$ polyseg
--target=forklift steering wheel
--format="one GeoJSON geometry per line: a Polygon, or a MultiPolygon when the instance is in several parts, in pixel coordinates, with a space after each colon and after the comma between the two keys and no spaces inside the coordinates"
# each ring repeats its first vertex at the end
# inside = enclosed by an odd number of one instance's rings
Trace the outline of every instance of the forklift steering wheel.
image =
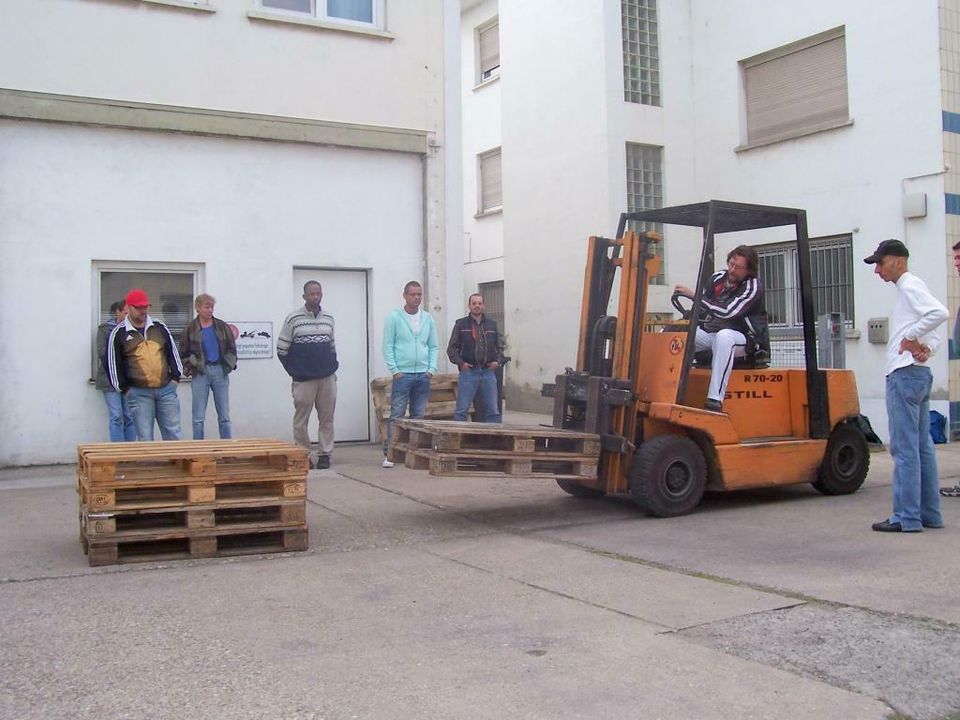
{"type": "Polygon", "coordinates": [[[691,308],[684,308],[680,301],[681,298],[690,299],[685,296],[675,292],[671,297],[671,304],[680,314],[683,320],[689,320],[691,316],[693,307],[691,302],[691,308]]]}

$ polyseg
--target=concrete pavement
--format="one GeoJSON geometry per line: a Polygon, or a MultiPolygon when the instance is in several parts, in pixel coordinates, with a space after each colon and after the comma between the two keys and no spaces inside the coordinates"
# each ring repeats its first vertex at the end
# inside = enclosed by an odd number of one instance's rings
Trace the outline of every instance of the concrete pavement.
{"type": "MultiPolygon", "coordinates": [[[[827,498],[806,487],[711,497],[691,516],[667,520],[644,517],[625,498],[575,499],[547,481],[432,477],[424,472],[380,468],[376,446],[337,447],[331,471],[312,471],[307,498],[312,547],[307,553],[89,568],[78,542],[73,467],[0,470],[0,629],[0,715],[4,718],[504,718],[888,718],[895,711],[914,718],[959,717],[960,571],[960,500],[943,500],[947,528],[908,536],[873,534],[868,526],[889,512],[891,465],[886,454],[875,454],[867,485],[853,497],[827,498]]],[[[960,475],[959,444],[938,448],[943,477],[960,475]]]]}

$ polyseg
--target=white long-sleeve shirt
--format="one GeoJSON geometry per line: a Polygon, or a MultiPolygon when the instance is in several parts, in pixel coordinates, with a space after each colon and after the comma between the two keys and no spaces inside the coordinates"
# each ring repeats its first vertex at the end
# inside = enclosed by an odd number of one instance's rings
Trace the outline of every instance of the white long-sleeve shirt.
{"type": "Polygon", "coordinates": [[[916,361],[910,352],[900,352],[900,345],[903,340],[917,340],[930,348],[931,358],[942,340],[935,329],[946,320],[948,316],[947,308],[932,295],[924,281],[910,272],[904,272],[896,283],[897,289],[897,298],[891,321],[891,330],[886,353],[886,376],[900,368],[914,364],[926,366],[927,362],[921,363],[916,361]]]}

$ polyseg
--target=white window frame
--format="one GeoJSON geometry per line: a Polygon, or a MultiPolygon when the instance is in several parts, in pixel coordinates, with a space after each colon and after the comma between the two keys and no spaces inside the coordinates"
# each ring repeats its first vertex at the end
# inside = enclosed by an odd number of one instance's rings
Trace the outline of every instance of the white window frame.
{"type": "Polygon", "coordinates": [[[845,27],[841,26],[740,61],[742,133],[740,150],[767,145],[851,125],[849,102],[849,88],[846,55],[845,27]],[[788,126],[778,131],[779,126],[788,126]]]}
{"type": "MultiPolygon", "coordinates": [[[[101,309],[101,275],[108,272],[121,273],[143,273],[188,275],[192,276],[192,294],[187,312],[193,317],[193,301],[205,285],[205,269],[203,263],[155,262],[115,261],[105,260],[93,260],[92,265],[91,286],[92,290],[91,305],[92,335],[91,341],[92,377],[96,377],[98,365],[95,343],[97,329],[100,324],[113,317],[108,317],[108,307],[101,309]]],[[[151,308],[150,314],[162,318],[160,308],[151,308]]],[[[175,340],[179,340],[178,333],[174,332],[175,340]]],[[[123,300],[123,297],[116,297],[114,301],[123,300]]]]}
{"type": "Polygon", "coordinates": [[[498,16],[483,23],[477,27],[474,33],[475,63],[476,72],[475,75],[475,84],[480,85],[492,82],[500,77],[500,61],[499,20],[498,16]],[[497,64],[491,67],[486,74],[483,68],[483,59],[481,49],[481,36],[485,33],[496,27],[498,52],[497,53],[497,64]]]}
{"type": "Polygon", "coordinates": [[[330,16],[327,11],[327,0],[309,0],[311,11],[305,11],[291,10],[272,7],[265,4],[265,0],[255,0],[256,10],[262,13],[292,18],[304,18],[323,23],[361,28],[383,29],[385,25],[385,0],[370,0],[372,8],[372,22],[361,21],[338,17],[330,16]]]}
{"type": "Polygon", "coordinates": [[[502,212],[503,202],[502,171],[502,147],[497,147],[477,155],[477,217],[502,212]],[[499,204],[487,204],[484,192],[484,162],[490,158],[495,156],[500,158],[499,200],[499,204]]]}

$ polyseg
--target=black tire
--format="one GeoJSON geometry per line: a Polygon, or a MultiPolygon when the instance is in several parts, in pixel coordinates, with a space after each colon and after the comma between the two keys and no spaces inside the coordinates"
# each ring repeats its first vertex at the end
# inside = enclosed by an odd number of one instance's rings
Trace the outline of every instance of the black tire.
{"type": "Polygon", "coordinates": [[[686,436],[676,435],[662,435],[643,443],[636,451],[630,473],[629,480],[630,494],[640,509],[656,517],[673,517],[690,513],[701,501],[706,483],[706,461],[702,452],[695,442],[686,436]]]}
{"type": "Polygon", "coordinates": [[[818,472],[818,478],[812,484],[820,492],[827,495],[843,495],[853,493],[861,487],[869,470],[870,458],[868,445],[864,436],[858,429],[846,423],[835,428],[829,437],[825,454],[818,472]]]}
{"type": "Polygon", "coordinates": [[[572,480],[566,479],[557,479],[556,481],[559,487],[567,493],[575,497],[582,498],[596,498],[604,496],[606,494],[604,491],[584,486],[572,480]]]}

